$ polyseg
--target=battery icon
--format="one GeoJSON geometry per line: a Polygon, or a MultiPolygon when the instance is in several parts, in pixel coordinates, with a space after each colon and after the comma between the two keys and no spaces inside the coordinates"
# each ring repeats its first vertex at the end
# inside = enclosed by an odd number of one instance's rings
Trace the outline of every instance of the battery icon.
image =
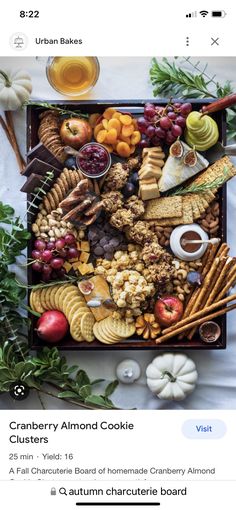
{"type": "Polygon", "coordinates": [[[226,16],[226,12],[224,11],[212,11],[211,13],[212,17],[219,17],[217,18],[221,17],[225,17],[226,16]]]}

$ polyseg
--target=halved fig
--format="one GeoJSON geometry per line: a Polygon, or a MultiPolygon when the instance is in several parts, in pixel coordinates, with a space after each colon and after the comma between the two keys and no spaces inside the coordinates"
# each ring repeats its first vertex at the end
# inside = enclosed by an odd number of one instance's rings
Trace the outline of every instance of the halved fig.
{"type": "Polygon", "coordinates": [[[83,280],[78,283],[78,287],[80,291],[83,295],[89,295],[92,291],[94,288],[94,283],[89,280],[83,280]]]}
{"type": "Polygon", "coordinates": [[[170,148],[169,152],[172,157],[181,158],[183,154],[184,150],[184,148],[182,144],[178,138],[170,147],[170,148]]]}
{"type": "Polygon", "coordinates": [[[184,161],[183,161],[186,166],[193,167],[197,164],[197,154],[195,150],[193,148],[186,153],[184,157],[184,161]]]}

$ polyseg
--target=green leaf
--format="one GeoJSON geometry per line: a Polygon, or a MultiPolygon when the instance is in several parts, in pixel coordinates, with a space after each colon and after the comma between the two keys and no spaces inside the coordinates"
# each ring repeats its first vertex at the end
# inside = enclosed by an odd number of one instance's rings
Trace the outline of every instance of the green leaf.
{"type": "Polygon", "coordinates": [[[111,395],[115,390],[119,384],[119,381],[117,380],[115,380],[110,383],[109,383],[105,389],[105,396],[107,397],[111,395]]]}
{"type": "Polygon", "coordinates": [[[69,398],[69,399],[74,398],[78,399],[79,398],[78,394],[72,391],[66,391],[58,393],[57,397],[62,398],[64,399],[69,398]]]}
{"type": "Polygon", "coordinates": [[[101,407],[105,407],[106,409],[107,405],[106,402],[103,396],[95,395],[89,395],[89,396],[85,398],[85,402],[89,404],[95,405],[101,407]]]}
{"type": "Polygon", "coordinates": [[[84,370],[79,370],[76,375],[76,377],[75,379],[79,387],[84,387],[82,386],[90,385],[90,380],[88,376],[84,370]]]}
{"type": "Polygon", "coordinates": [[[85,399],[92,393],[92,389],[91,385],[87,384],[89,385],[82,386],[79,390],[79,395],[84,399],[85,399]]]}

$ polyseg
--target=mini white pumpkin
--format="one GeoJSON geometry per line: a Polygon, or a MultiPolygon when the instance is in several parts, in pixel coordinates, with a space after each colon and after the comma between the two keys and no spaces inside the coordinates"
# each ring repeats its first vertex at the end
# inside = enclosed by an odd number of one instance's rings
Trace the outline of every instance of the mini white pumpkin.
{"type": "Polygon", "coordinates": [[[195,363],[184,354],[178,354],[166,353],[156,357],[146,369],[147,383],[150,390],[157,395],[157,398],[169,400],[182,400],[192,393],[195,387],[198,376],[195,363]]]}
{"type": "Polygon", "coordinates": [[[11,71],[0,70],[0,106],[4,111],[12,110],[16,110],[21,107],[24,102],[28,100],[32,91],[32,86],[31,79],[29,73],[23,70],[11,71]]]}

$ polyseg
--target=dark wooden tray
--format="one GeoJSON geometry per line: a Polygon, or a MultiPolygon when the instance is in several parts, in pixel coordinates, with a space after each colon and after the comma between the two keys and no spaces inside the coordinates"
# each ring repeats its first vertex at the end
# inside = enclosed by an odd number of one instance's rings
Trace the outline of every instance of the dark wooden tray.
{"type": "MultiPolygon", "coordinates": [[[[92,343],[84,342],[77,343],[69,336],[56,346],[62,350],[104,350],[153,349],[158,351],[179,350],[213,350],[226,348],[226,315],[218,319],[222,332],[221,336],[218,341],[212,344],[206,344],[201,341],[197,333],[191,342],[184,340],[179,341],[176,337],[161,345],[157,345],[152,341],[147,341],[139,337],[134,336],[120,343],[112,345],[109,348],[105,345],[96,340],[92,343]]],[[[156,100],[152,99],[136,100],[90,101],[55,101],[52,103],[67,107],[69,110],[78,109],[82,112],[87,113],[101,113],[108,107],[112,107],[129,112],[135,115],[140,115],[143,111],[144,103],[151,102],[160,105],[164,105],[168,102],[164,99],[156,100]]],[[[37,133],[39,125],[39,115],[42,110],[35,106],[27,106],[27,149],[29,153],[39,142],[37,133]]],[[[220,236],[225,243],[226,240],[226,213],[227,209],[226,196],[226,184],[220,191],[219,195],[220,209],[220,236]]],[[[224,112],[218,112],[213,115],[218,125],[220,134],[220,141],[226,143],[226,118],[224,112]]],[[[32,317],[32,321],[29,333],[29,341],[32,349],[39,349],[44,345],[38,338],[34,331],[36,319],[32,317]]],[[[198,100],[194,99],[189,101],[193,104],[195,109],[198,110],[205,104],[209,104],[212,100],[198,100]]],[[[36,283],[31,266],[28,266],[28,278],[29,286],[36,283]]],[[[31,240],[28,245],[28,256],[33,249],[31,240]]],[[[29,230],[32,220],[32,216],[28,216],[28,226],[29,230]]],[[[181,102],[178,98],[176,101],[181,102]]]]}

